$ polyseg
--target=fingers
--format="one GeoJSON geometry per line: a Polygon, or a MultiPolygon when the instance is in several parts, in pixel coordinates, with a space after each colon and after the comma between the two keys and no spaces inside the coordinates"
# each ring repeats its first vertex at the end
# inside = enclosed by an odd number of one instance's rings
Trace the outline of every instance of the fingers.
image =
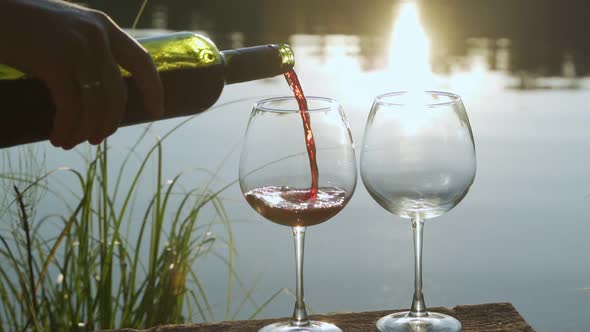
{"type": "Polygon", "coordinates": [[[164,110],[164,98],[162,85],[155,65],[149,54],[139,43],[122,31],[114,24],[111,35],[110,33],[112,52],[119,64],[130,72],[134,80],[142,94],[144,99],[144,105],[151,116],[157,117],[163,114],[164,110]]]}
{"type": "Polygon", "coordinates": [[[54,146],[69,149],[73,146],[70,137],[80,119],[80,111],[82,103],[80,97],[74,74],[62,76],[53,75],[49,75],[43,78],[51,93],[56,107],[56,113],[54,119],[52,132],[50,136],[50,141],[54,146]]]}
{"type": "Polygon", "coordinates": [[[57,109],[52,136],[52,144],[68,149],[87,140],[92,144],[99,144],[107,137],[116,131],[122,120],[125,112],[126,96],[126,88],[118,66],[111,52],[110,43],[105,31],[98,26],[91,25],[76,38],[75,49],[72,53],[76,55],[69,60],[74,63],[74,70],[73,77],[63,82],[51,82],[47,85],[55,87],[51,90],[57,109]]]}
{"type": "Polygon", "coordinates": [[[92,144],[99,144],[104,138],[102,131],[105,120],[102,113],[107,112],[105,99],[105,95],[103,86],[109,82],[103,82],[99,71],[98,62],[94,54],[87,47],[76,68],[76,81],[79,89],[81,100],[81,107],[78,111],[79,114],[77,123],[74,124],[73,132],[68,142],[70,145],[75,145],[87,140],[92,144]]]}
{"type": "MultiPolygon", "coordinates": [[[[88,76],[84,82],[100,82],[100,84],[92,85],[83,89],[83,96],[88,95],[92,98],[83,98],[93,103],[87,107],[85,102],[85,112],[88,116],[88,125],[91,129],[89,133],[89,142],[92,144],[98,144],[104,139],[116,131],[124,117],[126,101],[126,88],[118,66],[111,52],[110,42],[108,36],[102,30],[96,31],[99,42],[92,47],[92,53],[89,55],[90,63],[94,64],[93,73],[99,72],[99,76],[98,80],[93,80],[88,76]],[[98,96],[99,100],[95,99],[98,96]]],[[[81,68],[80,73],[88,69],[81,68]]],[[[89,71],[88,75],[93,75],[89,71]]]]}

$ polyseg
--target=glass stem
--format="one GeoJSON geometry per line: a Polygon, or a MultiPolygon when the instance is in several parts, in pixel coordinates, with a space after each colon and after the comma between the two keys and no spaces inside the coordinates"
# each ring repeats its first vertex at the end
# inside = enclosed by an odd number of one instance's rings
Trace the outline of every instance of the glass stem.
{"type": "Polygon", "coordinates": [[[422,283],[422,260],[423,238],[423,232],[424,220],[417,218],[412,220],[414,247],[415,269],[414,292],[412,305],[409,314],[412,317],[420,317],[427,316],[426,307],[423,294],[422,283]]]}
{"type": "Polygon", "coordinates": [[[309,321],[307,317],[306,308],[304,300],[303,268],[304,258],[304,244],[306,227],[297,226],[293,228],[295,249],[296,269],[296,300],[293,314],[291,322],[291,325],[298,326],[305,326],[309,325],[309,321]]]}

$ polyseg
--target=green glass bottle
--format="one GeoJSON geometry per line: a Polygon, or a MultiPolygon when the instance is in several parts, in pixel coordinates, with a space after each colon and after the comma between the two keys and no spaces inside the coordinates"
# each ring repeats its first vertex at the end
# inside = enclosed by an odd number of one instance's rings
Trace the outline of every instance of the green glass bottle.
{"type": "MultiPolygon", "coordinates": [[[[162,36],[138,39],[140,43],[146,48],[154,60],[164,87],[165,107],[165,114],[157,119],[149,118],[144,110],[143,99],[130,74],[122,69],[122,73],[125,78],[128,94],[127,111],[122,126],[199,113],[211,107],[218,99],[225,85],[276,76],[291,70],[295,64],[292,49],[286,44],[274,44],[220,51],[208,38],[189,32],[180,32],[162,36]]],[[[0,65],[0,110],[2,117],[0,124],[0,148],[48,139],[51,130],[55,109],[48,90],[42,82],[8,66],[0,65]]]]}

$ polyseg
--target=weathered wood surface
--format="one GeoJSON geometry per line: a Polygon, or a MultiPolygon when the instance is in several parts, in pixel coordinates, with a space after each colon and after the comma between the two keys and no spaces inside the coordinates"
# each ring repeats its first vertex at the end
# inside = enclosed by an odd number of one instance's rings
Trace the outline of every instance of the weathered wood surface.
{"type": "MultiPolygon", "coordinates": [[[[492,303],[494,304],[462,305],[451,308],[431,308],[431,310],[451,315],[460,320],[463,326],[463,332],[535,332],[532,328],[520,315],[510,303],[492,303]]],[[[264,320],[238,321],[214,323],[183,325],[170,325],[151,328],[142,332],[256,332],[264,326],[282,319],[266,319],[264,320]]],[[[390,313],[403,310],[395,310],[393,311],[378,311],[355,313],[344,313],[320,315],[314,315],[310,318],[330,322],[338,326],[345,332],[375,332],[374,325],[377,319],[390,313]]],[[[111,332],[135,332],[139,330],[129,329],[111,330],[111,332]]]]}

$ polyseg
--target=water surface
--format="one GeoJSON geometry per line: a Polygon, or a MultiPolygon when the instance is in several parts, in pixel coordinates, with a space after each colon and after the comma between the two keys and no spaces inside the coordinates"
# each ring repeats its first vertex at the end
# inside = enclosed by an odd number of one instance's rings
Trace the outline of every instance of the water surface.
{"type": "MultiPolygon", "coordinates": [[[[327,0],[294,2],[286,14],[284,2],[260,1],[232,3],[233,10],[226,10],[230,2],[151,1],[142,20],[139,35],[172,30],[193,30],[209,35],[222,49],[272,42],[289,42],[296,53],[296,68],[307,95],[327,96],[339,100],[347,114],[357,149],[360,145],[364,124],[375,95],[406,88],[429,88],[455,92],[463,97],[475,136],[478,164],[476,179],[467,197],[449,213],[426,223],[424,253],[424,285],[427,305],[438,306],[492,302],[511,302],[538,331],[583,331],[590,322],[586,311],[590,306],[590,243],[587,239],[590,232],[590,111],[587,106],[590,99],[590,41],[579,29],[590,15],[583,1],[572,1],[563,7],[559,1],[483,1],[373,2],[341,1],[337,7],[327,0]]],[[[330,221],[308,229],[305,272],[307,302],[316,313],[407,308],[411,302],[413,275],[411,228],[408,222],[388,213],[373,201],[360,182],[348,207],[330,221]]],[[[186,171],[182,185],[189,188],[203,184],[209,177],[194,168],[220,170],[214,184],[217,188],[237,179],[240,142],[254,101],[265,96],[289,95],[289,89],[282,77],[228,86],[218,103],[248,99],[215,109],[196,117],[164,142],[166,178],[186,171]]],[[[254,297],[260,304],[282,287],[294,288],[293,248],[290,229],[264,220],[249,207],[235,184],[223,195],[237,241],[237,271],[245,284],[255,288],[254,297]]],[[[218,319],[224,319],[226,270],[216,257],[199,260],[195,267],[209,293],[218,319]]],[[[121,128],[110,141],[114,154],[111,160],[115,166],[143,127],[121,128]]],[[[90,5],[106,10],[124,25],[129,25],[137,8],[126,2],[87,1],[90,5]]],[[[49,168],[65,165],[81,168],[84,163],[76,153],[59,151],[42,142],[49,168]]],[[[258,317],[277,317],[291,314],[293,297],[284,292],[258,317]]],[[[148,139],[152,141],[180,120],[171,120],[155,124],[148,139]]],[[[245,319],[254,311],[252,306],[243,309],[237,318],[245,319]]],[[[52,210],[51,202],[44,202],[40,214],[52,210]]],[[[236,306],[243,297],[236,292],[236,306]]]]}

